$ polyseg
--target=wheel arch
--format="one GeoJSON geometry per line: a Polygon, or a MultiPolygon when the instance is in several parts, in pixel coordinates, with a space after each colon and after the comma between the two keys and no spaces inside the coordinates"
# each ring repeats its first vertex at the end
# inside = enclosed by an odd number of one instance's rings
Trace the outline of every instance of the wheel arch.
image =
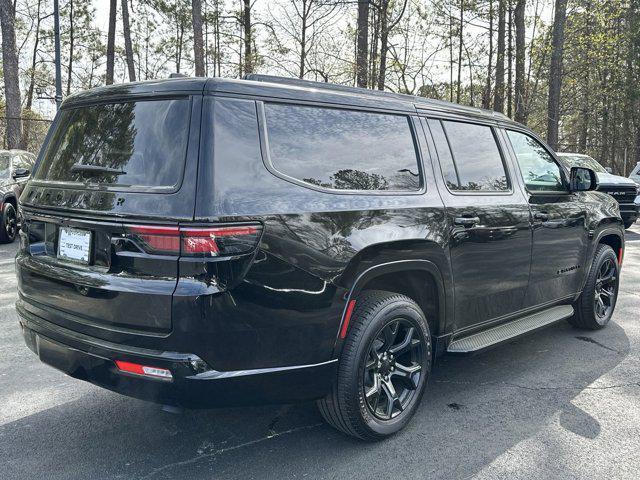
{"type": "Polygon", "coordinates": [[[366,290],[381,290],[403,294],[416,301],[425,314],[432,336],[438,336],[443,334],[446,323],[447,291],[444,278],[440,269],[435,263],[429,260],[417,259],[408,259],[404,260],[396,260],[377,264],[368,268],[358,275],[348,293],[337,336],[336,350],[338,351],[342,343],[340,336],[345,321],[350,314],[349,309],[352,300],[356,300],[359,294],[366,290]]]}
{"type": "Polygon", "coordinates": [[[605,244],[611,247],[618,258],[618,262],[621,263],[623,255],[624,249],[624,234],[621,234],[619,230],[615,229],[604,229],[598,233],[592,252],[592,257],[596,247],[599,244],[605,244]]]}

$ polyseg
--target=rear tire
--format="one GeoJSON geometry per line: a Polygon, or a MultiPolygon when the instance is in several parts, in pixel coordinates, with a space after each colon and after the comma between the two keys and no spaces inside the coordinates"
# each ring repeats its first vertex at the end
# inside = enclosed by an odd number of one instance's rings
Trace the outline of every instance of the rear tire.
{"type": "Polygon", "coordinates": [[[635,223],[636,219],[634,218],[633,220],[629,219],[623,220],[624,228],[627,229],[628,229],[635,223]]]}
{"type": "Polygon", "coordinates": [[[608,324],[613,314],[617,298],[619,283],[619,269],[618,260],[612,248],[608,245],[600,244],[596,250],[584,288],[579,298],[575,304],[575,315],[568,320],[573,325],[579,328],[593,330],[602,329],[608,324]]]}
{"type": "Polygon", "coordinates": [[[5,203],[0,214],[0,243],[12,243],[16,238],[18,226],[16,210],[14,206],[10,203],[5,203]]]}
{"type": "Polygon", "coordinates": [[[409,421],[419,406],[431,368],[432,351],[429,327],[421,309],[413,300],[403,295],[388,292],[371,290],[363,292],[358,298],[351,319],[348,335],[344,344],[338,367],[338,373],[331,391],[325,398],[318,401],[319,410],[327,423],[346,434],[367,441],[381,440],[401,430],[409,421]]]}

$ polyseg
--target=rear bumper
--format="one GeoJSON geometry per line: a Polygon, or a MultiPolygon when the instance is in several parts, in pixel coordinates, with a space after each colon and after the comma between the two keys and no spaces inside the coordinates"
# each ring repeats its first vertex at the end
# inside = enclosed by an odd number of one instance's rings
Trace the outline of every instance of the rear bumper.
{"type": "Polygon", "coordinates": [[[327,393],[336,374],[337,359],[318,364],[234,371],[218,371],[209,369],[195,354],[157,351],[116,344],[75,332],[53,324],[25,310],[20,300],[16,306],[26,344],[45,363],[58,369],[71,376],[128,396],[159,403],[192,408],[205,408],[221,406],[252,405],[306,401],[323,397],[327,393]],[[173,379],[155,378],[122,372],[115,366],[115,359],[171,370],[173,379]]]}

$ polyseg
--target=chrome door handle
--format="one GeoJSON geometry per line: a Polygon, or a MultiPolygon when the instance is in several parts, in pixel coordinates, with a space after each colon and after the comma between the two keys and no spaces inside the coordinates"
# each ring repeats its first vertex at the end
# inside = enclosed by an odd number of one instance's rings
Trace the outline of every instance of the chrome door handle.
{"type": "Polygon", "coordinates": [[[539,220],[543,222],[545,222],[549,220],[549,215],[546,213],[538,212],[534,214],[534,219],[539,220]]]}
{"type": "Polygon", "coordinates": [[[466,227],[472,227],[479,223],[480,221],[479,217],[456,217],[453,221],[454,225],[456,225],[466,227]]]}

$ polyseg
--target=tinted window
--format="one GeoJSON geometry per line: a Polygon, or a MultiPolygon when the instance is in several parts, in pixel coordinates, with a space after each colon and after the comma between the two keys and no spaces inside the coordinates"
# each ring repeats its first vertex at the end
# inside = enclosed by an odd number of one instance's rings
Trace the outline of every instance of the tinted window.
{"type": "Polygon", "coordinates": [[[565,189],[562,179],[561,170],[558,164],[554,160],[545,147],[532,137],[523,133],[512,131],[506,131],[515,152],[525,184],[528,190],[533,191],[560,191],[565,189]]]}
{"type": "Polygon", "coordinates": [[[8,153],[0,152],[0,179],[9,177],[9,173],[11,161],[11,155],[8,153]]]}
{"type": "Polygon", "coordinates": [[[420,178],[415,147],[408,118],[404,116],[312,107],[266,104],[265,109],[271,161],[276,169],[286,175],[314,185],[341,190],[419,190],[420,178]]]}
{"type": "Polygon", "coordinates": [[[445,179],[450,190],[473,191],[509,191],[509,184],[501,154],[491,127],[487,126],[450,121],[442,122],[455,164],[456,178],[445,179]]]}
{"type": "Polygon", "coordinates": [[[36,179],[54,181],[98,183],[125,186],[173,186],[178,184],[184,167],[190,115],[190,103],[188,99],[147,101],[106,104],[62,110],[52,140],[35,175],[36,179]]]}
{"type": "Polygon", "coordinates": [[[449,145],[441,123],[439,120],[429,119],[429,127],[434,140],[439,161],[442,171],[444,179],[449,189],[459,189],[459,181],[458,176],[449,145]]]}
{"type": "Polygon", "coordinates": [[[22,168],[30,170],[32,169],[35,162],[35,157],[28,154],[21,154],[14,157],[13,164],[12,166],[14,170],[18,168],[22,168]]]}

